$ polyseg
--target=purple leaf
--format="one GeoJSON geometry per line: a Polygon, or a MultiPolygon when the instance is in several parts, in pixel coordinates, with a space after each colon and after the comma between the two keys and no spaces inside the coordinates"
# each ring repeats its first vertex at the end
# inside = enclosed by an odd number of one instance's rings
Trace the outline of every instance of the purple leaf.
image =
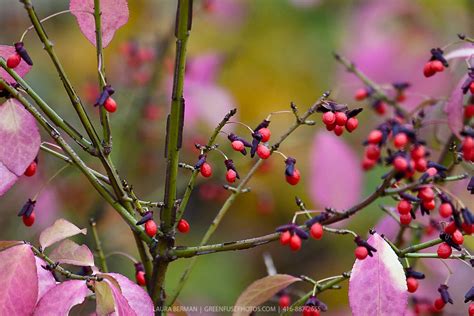
{"type": "Polygon", "coordinates": [[[68,315],[68,314],[72,307],[82,303],[89,292],[85,281],[81,280],[70,280],[59,284],[49,290],[39,302],[33,315],[68,315]]]}
{"type": "Polygon", "coordinates": [[[38,293],[38,278],[36,270],[36,264],[34,255],[29,246],[25,244],[9,248],[0,252],[0,278],[1,282],[0,291],[0,315],[31,315],[36,304],[38,293]]]}
{"type": "Polygon", "coordinates": [[[340,138],[327,132],[318,132],[313,141],[311,156],[310,193],[313,201],[323,207],[332,207],[338,209],[343,209],[352,205],[358,201],[360,197],[362,185],[362,173],[359,162],[359,158],[353,150],[340,138]]]}
{"type": "MultiPolygon", "coordinates": [[[[113,313],[113,315],[138,315],[132,308],[129,303],[129,302],[125,296],[123,291],[117,280],[109,274],[100,274],[105,279],[101,282],[96,282],[95,285],[97,301],[96,311],[98,315],[104,315],[108,314],[113,313]]],[[[139,314],[142,315],[153,315],[153,310],[151,314],[139,314]]],[[[136,305],[139,302],[135,302],[136,305]]]]}
{"type": "Polygon", "coordinates": [[[452,132],[459,138],[460,138],[459,132],[463,129],[463,98],[464,96],[462,91],[462,87],[464,83],[467,78],[467,74],[461,78],[461,79],[452,92],[444,108],[444,112],[448,115],[448,124],[452,132]]]}
{"type": "Polygon", "coordinates": [[[38,280],[38,294],[37,303],[42,298],[44,294],[52,288],[56,286],[56,282],[52,272],[42,267],[47,265],[47,263],[41,259],[35,256],[37,274],[38,280]]]}
{"type": "MultiPolygon", "coordinates": [[[[116,31],[128,22],[129,14],[128,5],[126,0],[101,0],[100,3],[101,9],[102,39],[102,46],[105,47],[110,43],[116,31]]],[[[70,0],[70,8],[71,12],[76,18],[81,31],[90,42],[96,47],[95,21],[94,16],[94,0],[70,0]]]]}
{"type": "Polygon", "coordinates": [[[59,244],[51,253],[49,256],[51,260],[62,263],[80,266],[94,266],[94,257],[87,245],[80,245],[70,240],[66,239],[59,244]]]}
{"type": "MultiPolygon", "coordinates": [[[[10,55],[17,53],[14,46],[0,45],[0,57],[3,57],[6,61],[10,55]]],[[[22,59],[19,65],[15,68],[14,69],[18,74],[20,77],[24,77],[30,70],[32,66],[29,65],[22,59]]],[[[4,79],[8,82],[10,83],[14,83],[16,82],[4,69],[0,67],[0,77],[4,79]]]]}
{"type": "Polygon", "coordinates": [[[363,260],[356,260],[353,267],[349,283],[349,301],[353,316],[395,316],[404,315],[407,307],[408,297],[405,274],[396,254],[384,240],[377,234],[373,234],[367,242],[377,249],[373,257],[368,257],[363,260]]]}
{"type": "Polygon", "coordinates": [[[280,291],[284,289],[294,282],[301,281],[301,279],[290,275],[282,274],[277,274],[265,277],[254,282],[245,289],[238,298],[235,304],[236,309],[232,316],[241,316],[248,315],[247,309],[258,306],[267,301],[280,291]]]}
{"type": "Polygon", "coordinates": [[[23,175],[25,170],[37,156],[41,140],[39,132],[34,118],[16,99],[9,99],[0,106],[0,179],[2,180],[0,186],[0,195],[7,191],[13,184],[19,176],[23,175]]]}
{"type": "Polygon", "coordinates": [[[120,274],[114,273],[108,273],[108,275],[113,277],[118,283],[122,291],[122,295],[126,298],[129,303],[130,307],[134,310],[137,315],[153,315],[154,311],[153,303],[150,297],[143,288],[139,286],[126,277],[120,274]]]}
{"type": "Polygon", "coordinates": [[[47,228],[41,232],[39,239],[40,244],[42,247],[44,249],[53,244],[57,242],[67,238],[81,233],[85,235],[87,233],[87,229],[79,229],[78,227],[64,219],[57,219],[53,225],[47,228]]]}

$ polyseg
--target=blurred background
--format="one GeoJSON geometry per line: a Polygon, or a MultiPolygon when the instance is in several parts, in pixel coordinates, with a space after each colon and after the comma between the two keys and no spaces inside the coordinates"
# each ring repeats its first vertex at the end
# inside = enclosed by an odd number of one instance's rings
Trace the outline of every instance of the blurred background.
{"type": "MultiPolygon", "coordinates": [[[[332,98],[351,107],[364,107],[365,111],[359,116],[360,126],[355,132],[338,137],[322,128],[317,119],[316,127],[302,127],[280,148],[282,152],[295,158],[302,175],[301,183],[293,188],[284,181],[284,159],[274,154],[250,183],[251,192],[240,196],[213,237],[212,242],[236,240],[270,233],[278,226],[289,222],[297,209],[294,196],[302,198],[308,208],[316,210],[331,207],[343,209],[354,204],[375,189],[386,169],[380,166],[365,174],[360,167],[363,149],[361,144],[370,130],[383,120],[367,104],[354,102],[353,93],[362,85],[344,71],[331,55],[337,51],[355,62],[368,76],[383,84],[404,80],[412,83],[405,106],[411,108],[427,95],[438,97],[447,96],[459,79],[461,69],[454,67],[430,80],[423,79],[422,69],[429,56],[429,50],[456,41],[458,33],[473,34],[474,1],[346,0],[195,0],[193,25],[189,45],[185,91],[186,103],[185,146],[181,161],[194,165],[199,153],[194,148],[194,143],[205,143],[211,132],[228,110],[238,108],[237,120],[254,127],[272,111],[289,109],[290,102],[295,102],[302,112],[327,90],[332,90],[332,98]]],[[[130,21],[117,32],[112,42],[105,50],[107,79],[114,86],[119,109],[112,117],[114,147],[112,156],[121,175],[133,185],[141,198],[160,202],[163,198],[165,117],[170,103],[174,47],[173,29],[176,2],[172,0],[148,1],[129,1],[130,21]]],[[[138,258],[130,231],[115,212],[104,204],[83,176],[71,166],[47,185],[48,180],[64,163],[60,161],[40,151],[39,172],[34,178],[23,178],[0,201],[0,240],[15,239],[36,241],[37,233],[62,216],[80,227],[87,227],[89,217],[96,218],[105,252],[124,251],[138,258]],[[33,228],[25,228],[16,214],[27,199],[40,191],[33,228]]],[[[350,270],[353,263],[353,243],[350,237],[326,234],[320,242],[306,242],[297,254],[275,243],[245,251],[201,256],[180,299],[182,305],[232,305],[246,286],[267,274],[262,256],[265,251],[271,254],[279,273],[303,274],[319,279],[350,270]]],[[[97,109],[92,106],[98,94],[95,48],[82,35],[73,16],[66,13],[44,23],[69,76],[99,128],[97,109]]],[[[213,151],[209,157],[215,173],[209,181],[200,177],[185,215],[191,226],[191,233],[177,237],[177,245],[194,245],[198,242],[229,193],[221,187],[225,182],[225,168],[222,156],[213,151]]],[[[25,37],[25,45],[36,64],[26,79],[54,109],[75,126],[80,127],[60,81],[33,30],[25,37]]],[[[30,24],[26,13],[18,1],[0,0],[0,44],[13,45],[30,24]]],[[[364,235],[384,217],[377,204],[395,204],[388,199],[373,204],[356,217],[340,224],[364,235]]],[[[325,292],[320,297],[330,308],[328,315],[348,315],[346,282],[340,292],[325,292]]],[[[432,298],[439,284],[446,276],[446,269],[427,264],[424,269],[432,277],[422,283],[420,295],[432,298]]],[[[224,134],[218,140],[220,147],[234,162],[242,176],[255,161],[234,152],[224,134]]],[[[41,0],[34,3],[41,18],[69,8],[68,1],[41,0]]],[[[453,287],[452,293],[458,303],[472,282],[472,271],[461,264],[451,263],[466,286],[453,287]]],[[[276,140],[294,120],[293,115],[274,115],[271,122],[272,140],[276,140]]],[[[133,265],[125,257],[113,256],[108,259],[109,268],[133,278],[133,265]]],[[[167,286],[173,288],[187,259],[181,259],[172,264],[167,286]]],[[[439,145],[436,141],[446,135],[446,126],[427,131],[436,154],[439,145]]],[[[230,125],[223,130],[251,138],[244,126],[230,125]]],[[[449,187],[469,203],[464,183],[449,187]]],[[[446,315],[464,315],[462,304],[446,309],[446,315]]],[[[190,172],[181,169],[179,185],[183,193],[190,172]]],[[[97,162],[79,152],[93,166],[99,168],[97,162]]],[[[301,285],[296,290],[310,291],[309,286],[301,285]]]]}

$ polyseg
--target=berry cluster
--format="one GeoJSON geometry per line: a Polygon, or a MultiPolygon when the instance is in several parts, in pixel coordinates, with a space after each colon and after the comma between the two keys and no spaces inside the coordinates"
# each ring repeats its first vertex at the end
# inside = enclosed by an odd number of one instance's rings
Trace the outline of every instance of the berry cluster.
{"type": "Polygon", "coordinates": [[[423,72],[425,77],[430,77],[437,73],[437,72],[441,72],[444,71],[445,67],[449,67],[449,65],[447,61],[444,57],[443,55],[444,51],[439,48],[435,48],[431,49],[431,55],[432,55],[430,59],[425,65],[423,69],[423,72]]]}
{"type": "Polygon", "coordinates": [[[338,104],[332,101],[327,101],[318,107],[317,111],[323,113],[322,117],[322,121],[326,126],[327,131],[333,131],[338,136],[342,135],[344,131],[344,126],[349,133],[354,131],[358,126],[359,123],[356,117],[362,110],[362,108],[355,109],[351,110],[345,105],[338,104]]]}

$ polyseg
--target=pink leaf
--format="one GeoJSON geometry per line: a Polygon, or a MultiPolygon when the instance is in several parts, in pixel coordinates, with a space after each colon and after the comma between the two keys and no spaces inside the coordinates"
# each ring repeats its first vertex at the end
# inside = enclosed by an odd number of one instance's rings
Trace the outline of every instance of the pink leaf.
{"type": "Polygon", "coordinates": [[[2,180],[0,186],[0,196],[13,185],[17,178],[22,175],[26,169],[36,157],[38,152],[41,140],[39,132],[34,118],[16,99],[9,99],[0,106],[0,179],[2,180]]]}
{"type": "MultiPolygon", "coordinates": [[[[3,57],[6,61],[10,55],[17,53],[16,52],[14,46],[0,45],[0,57],[3,57]]],[[[20,77],[24,77],[30,70],[31,66],[27,64],[24,60],[21,60],[20,64],[15,68],[14,67],[15,72],[17,72],[20,77]]],[[[0,77],[6,80],[7,82],[12,83],[16,82],[4,69],[0,67],[0,77]]]]}
{"type": "MultiPolygon", "coordinates": [[[[116,31],[128,22],[129,14],[128,5],[126,0],[101,0],[100,3],[101,9],[102,39],[102,46],[105,47],[110,43],[116,31]]],[[[94,0],[70,0],[70,8],[71,12],[76,18],[81,31],[90,42],[96,47],[95,21],[94,16],[94,0]]]]}
{"type": "Polygon", "coordinates": [[[463,127],[463,98],[464,96],[462,92],[462,87],[464,83],[467,78],[466,74],[459,82],[454,89],[451,94],[444,108],[444,112],[448,115],[448,124],[452,132],[459,137],[459,133],[463,127]]]}
{"type": "Polygon", "coordinates": [[[36,264],[34,255],[29,246],[25,244],[9,248],[0,252],[0,278],[1,282],[0,291],[0,315],[31,315],[34,309],[37,300],[38,292],[38,278],[36,270],[36,264]]]}
{"type": "MultiPolygon", "coordinates": [[[[111,288],[115,306],[115,315],[120,316],[124,315],[129,316],[137,315],[133,309],[132,309],[127,300],[124,296],[119,289],[112,285],[112,283],[109,283],[110,288],[111,288]]],[[[107,279],[105,282],[109,282],[107,279]]]]}
{"type": "MultiPolygon", "coordinates": [[[[131,315],[152,315],[155,313],[147,314],[138,314],[133,310],[124,294],[122,289],[117,280],[109,274],[103,274],[100,276],[104,277],[104,281],[95,283],[96,290],[97,302],[96,311],[98,315],[103,315],[113,313],[113,315],[131,315]]],[[[135,305],[139,302],[135,302],[135,305]]]]}
{"type": "Polygon", "coordinates": [[[66,239],[59,244],[51,253],[49,256],[51,260],[62,263],[81,266],[94,266],[94,257],[87,245],[80,245],[70,240],[66,239]]]}
{"type": "Polygon", "coordinates": [[[373,257],[368,257],[363,260],[356,260],[353,267],[349,283],[349,300],[353,316],[395,316],[404,315],[407,307],[408,297],[405,274],[396,254],[384,240],[377,234],[373,234],[368,241],[371,245],[377,249],[373,257]]]}
{"type": "Polygon", "coordinates": [[[53,225],[47,228],[40,233],[39,241],[43,249],[44,249],[53,244],[57,242],[67,238],[81,233],[85,235],[87,233],[87,229],[79,229],[78,227],[64,219],[57,219],[53,225]]]}
{"type": "Polygon", "coordinates": [[[238,298],[235,304],[236,308],[232,316],[241,316],[248,315],[247,309],[258,306],[272,298],[274,295],[294,282],[301,281],[301,279],[290,275],[282,274],[277,274],[265,277],[254,282],[245,289],[238,298]]]}
{"type": "Polygon", "coordinates": [[[130,307],[134,310],[137,315],[153,315],[154,311],[153,303],[150,297],[143,288],[139,286],[126,277],[120,274],[114,273],[108,273],[108,275],[113,277],[118,283],[122,291],[122,295],[126,298],[129,303],[130,307]]]}
{"type": "Polygon", "coordinates": [[[388,238],[388,239],[392,239],[396,238],[397,235],[400,230],[400,225],[392,216],[388,215],[384,215],[378,222],[375,227],[375,231],[380,234],[382,234],[388,238]]]}
{"type": "Polygon", "coordinates": [[[45,269],[43,266],[47,266],[47,263],[41,259],[37,257],[35,257],[36,266],[38,281],[38,296],[37,301],[39,301],[47,291],[56,286],[56,282],[54,277],[51,271],[45,269]]]}
{"type": "Polygon", "coordinates": [[[35,311],[34,310],[34,315],[68,315],[68,314],[72,307],[82,303],[89,292],[85,281],[81,280],[70,280],[59,284],[49,290],[39,302],[35,311]]]}
{"type": "Polygon", "coordinates": [[[358,201],[360,197],[362,184],[362,175],[358,155],[340,138],[325,131],[323,132],[318,132],[313,142],[311,154],[310,194],[314,202],[323,207],[332,207],[338,209],[343,209],[352,205],[358,201]]]}

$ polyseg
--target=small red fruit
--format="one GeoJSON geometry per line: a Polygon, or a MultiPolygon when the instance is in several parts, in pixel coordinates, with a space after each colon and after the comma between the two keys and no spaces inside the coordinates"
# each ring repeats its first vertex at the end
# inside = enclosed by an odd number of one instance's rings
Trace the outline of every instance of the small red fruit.
{"type": "Polygon", "coordinates": [[[429,187],[422,188],[419,192],[418,196],[424,201],[430,201],[434,199],[435,195],[433,190],[429,187]]]}
{"type": "Polygon", "coordinates": [[[236,140],[231,143],[232,148],[236,151],[240,151],[239,152],[243,150],[244,149],[244,145],[242,141],[240,141],[236,140]]]}
{"type": "Polygon", "coordinates": [[[441,259],[446,259],[452,254],[452,250],[451,246],[446,243],[441,243],[438,247],[437,251],[438,257],[443,258],[441,259]]]}
{"type": "Polygon", "coordinates": [[[386,108],[387,108],[386,104],[382,102],[378,102],[374,107],[375,110],[377,114],[382,115],[384,115],[386,112],[386,108]]]}
{"type": "Polygon", "coordinates": [[[204,163],[203,163],[200,169],[200,172],[202,176],[207,178],[211,176],[212,174],[212,169],[211,165],[206,162],[204,163]]]}
{"type": "Polygon", "coordinates": [[[383,137],[383,133],[379,130],[373,130],[369,133],[368,138],[368,142],[371,144],[377,144],[381,142],[383,137]]]}
{"type": "Polygon", "coordinates": [[[10,55],[7,60],[7,67],[13,69],[17,67],[20,64],[21,60],[21,56],[17,53],[13,53],[15,54],[10,55]]]}
{"type": "Polygon", "coordinates": [[[268,142],[270,139],[271,135],[271,131],[267,128],[262,128],[258,130],[258,134],[259,132],[262,136],[261,142],[268,142]]]}
{"type": "Polygon", "coordinates": [[[433,60],[432,62],[431,60],[431,69],[432,69],[436,72],[440,72],[444,71],[444,66],[441,61],[437,60],[433,60]]]}
{"type": "Polygon", "coordinates": [[[355,250],[355,254],[356,258],[360,260],[364,260],[368,255],[368,251],[365,247],[361,246],[358,246],[355,250]]]}
{"type": "Polygon", "coordinates": [[[104,103],[104,107],[106,110],[107,111],[111,113],[115,112],[117,109],[117,104],[115,100],[113,98],[109,97],[108,97],[104,103]]]}
{"type": "Polygon", "coordinates": [[[290,248],[294,251],[298,251],[301,247],[302,242],[300,237],[297,235],[295,234],[291,237],[290,242],[290,248]]]}
{"type": "Polygon", "coordinates": [[[357,118],[353,117],[352,117],[348,119],[345,126],[348,132],[350,133],[355,130],[358,126],[359,123],[357,118]]]}
{"type": "Polygon", "coordinates": [[[143,271],[137,271],[136,274],[136,280],[137,284],[141,286],[145,286],[146,285],[145,272],[143,271]]]}
{"type": "Polygon", "coordinates": [[[419,145],[412,149],[411,153],[411,157],[415,160],[417,160],[425,157],[426,152],[424,146],[420,145],[419,145]]]}
{"type": "Polygon", "coordinates": [[[346,123],[348,119],[346,114],[343,112],[336,112],[335,116],[336,120],[336,124],[339,126],[344,126],[346,123]]]}
{"type": "Polygon", "coordinates": [[[334,132],[337,136],[341,136],[342,135],[344,131],[344,127],[342,126],[336,125],[334,128],[334,132]]]}
{"type": "MultiPolygon", "coordinates": [[[[474,117],[474,104],[470,104],[464,107],[464,117],[465,119],[469,119],[473,117],[474,117]]],[[[473,86],[472,83],[471,86],[473,86]]]]}
{"type": "Polygon", "coordinates": [[[436,175],[438,171],[435,169],[437,168],[431,167],[427,169],[426,172],[430,177],[432,177],[436,175]]]}
{"type": "Polygon", "coordinates": [[[357,90],[354,96],[355,100],[360,101],[364,100],[365,99],[368,97],[368,93],[366,89],[365,88],[361,88],[357,90]]]}
{"type": "Polygon", "coordinates": [[[424,208],[425,208],[430,211],[435,209],[436,205],[434,199],[433,200],[425,201],[423,203],[424,208]]]}
{"type": "Polygon", "coordinates": [[[262,159],[266,159],[270,157],[271,153],[270,149],[266,146],[262,144],[259,144],[257,148],[257,152],[258,156],[262,159]]]}
{"type": "MultiPolygon", "coordinates": [[[[474,316],[474,303],[471,303],[469,306],[468,310],[469,316],[474,316]]],[[[472,83],[471,86],[473,86],[472,83]]]]}
{"type": "Polygon", "coordinates": [[[146,234],[150,237],[154,237],[156,235],[157,231],[157,226],[154,220],[148,220],[145,224],[145,230],[146,234]]]}
{"type": "Polygon", "coordinates": [[[310,233],[313,238],[317,240],[321,239],[323,235],[323,227],[320,223],[316,223],[311,226],[310,233]]]}
{"type": "Polygon", "coordinates": [[[23,215],[22,219],[25,226],[29,227],[33,225],[35,221],[35,214],[33,211],[30,215],[30,216],[23,215]]]}
{"type": "Polygon", "coordinates": [[[434,307],[436,311],[439,311],[443,309],[445,305],[445,304],[444,300],[441,298],[437,298],[434,302],[434,307]]]}
{"type": "Polygon", "coordinates": [[[401,148],[405,147],[408,142],[408,136],[404,133],[397,133],[399,134],[395,135],[394,140],[393,142],[395,147],[400,148],[401,148]]]}
{"type": "Polygon", "coordinates": [[[234,183],[236,179],[236,175],[237,175],[235,171],[231,169],[229,169],[226,173],[226,180],[230,183],[234,183]]]}
{"type": "Polygon", "coordinates": [[[456,230],[457,228],[455,222],[453,221],[454,222],[450,222],[444,229],[445,233],[449,234],[453,234],[456,230]]]}
{"type": "Polygon", "coordinates": [[[406,171],[408,167],[408,163],[406,159],[400,156],[397,156],[393,161],[393,165],[396,171],[403,172],[405,172],[406,171]]]}
{"type": "Polygon", "coordinates": [[[469,87],[471,94],[474,94],[474,81],[472,82],[471,83],[469,87]]]}
{"type": "Polygon", "coordinates": [[[371,144],[366,147],[366,149],[365,154],[368,159],[375,160],[379,159],[381,153],[378,145],[371,144]]]}
{"type": "Polygon", "coordinates": [[[24,173],[25,176],[31,177],[35,175],[37,170],[37,164],[34,160],[27,168],[24,173]]]}
{"type": "Polygon", "coordinates": [[[463,244],[464,240],[463,234],[458,230],[456,230],[452,235],[451,237],[454,243],[458,244],[459,245],[463,244]]]}
{"type": "MultiPolygon", "coordinates": [[[[421,158],[415,161],[415,170],[419,172],[424,172],[427,168],[427,163],[426,159],[421,158]]],[[[436,172],[436,169],[435,170],[436,172]]]]}
{"type": "Polygon", "coordinates": [[[430,77],[434,75],[435,74],[435,70],[431,68],[431,62],[427,62],[424,66],[423,71],[425,77],[430,77]]]}
{"type": "Polygon", "coordinates": [[[286,180],[289,184],[294,185],[298,184],[298,183],[300,180],[300,173],[298,169],[294,169],[293,175],[291,176],[286,175],[286,180]]]}
{"type": "Polygon", "coordinates": [[[284,294],[280,296],[279,301],[279,307],[283,309],[289,307],[291,304],[291,299],[289,295],[288,294],[284,294]]]}
{"type": "Polygon", "coordinates": [[[286,245],[290,243],[291,237],[291,233],[289,231],[285,231],[280,234],[280,244],[282,245],[286,245]]]}
{"type": "Polygon", "coordinates": [[[303,316],[320,316],[320,312],[316,307],[312,306],[304,306],[302,312],[303,316]]]}
{"type": "Polygon", "coordinates": [[[399,220],[400,218],[400,223],[403,225],[409,225],[412,219],[411,214],[401,214],[399,220]]]}
{"type": "Polygon", "coordinates": [[[329,111],[330,112],[325,112],[322,116],[322,120],[325,125],[329,126],[335,123],[336,121],[336,117],[334,113],[329,111]]]}
{"type": "Polygon", "coordinates": [[[411,203],[410,202],[406,200],[401,200],[397,205],[397,209],[400,215],[401,214],[407,214],[411,211],[412,207],[411,203]]]}
{"type": "Polygon", "coordinates": [[[453,212],[452,207],[450,203],[442,203],[439,208],[439,213],[441,217],[445,218],[449,218],[452,214],[453,212]]]}
{"type": "Polygon", "coordinates": [[[377,162],[376,160],[372,160],[366,157],[363,159],[362,166],[363,170],[369,170],[374,167],[377,162]]]}
{"type": "Polygon", "coordinates": [[[407,284],[408,292],[413,293],[417,290],[419,285],[418,281],[414,278],[413,277],[409,277],[408,279],[407,277],[407,284]]]}
{"type": "Polygon", "coordinates": [[[185,219],[181,219],[178,223],[177,227],[178,231],[182,233],[186,233],[189,232],[190,229],[190,225],[185,219]]]}

